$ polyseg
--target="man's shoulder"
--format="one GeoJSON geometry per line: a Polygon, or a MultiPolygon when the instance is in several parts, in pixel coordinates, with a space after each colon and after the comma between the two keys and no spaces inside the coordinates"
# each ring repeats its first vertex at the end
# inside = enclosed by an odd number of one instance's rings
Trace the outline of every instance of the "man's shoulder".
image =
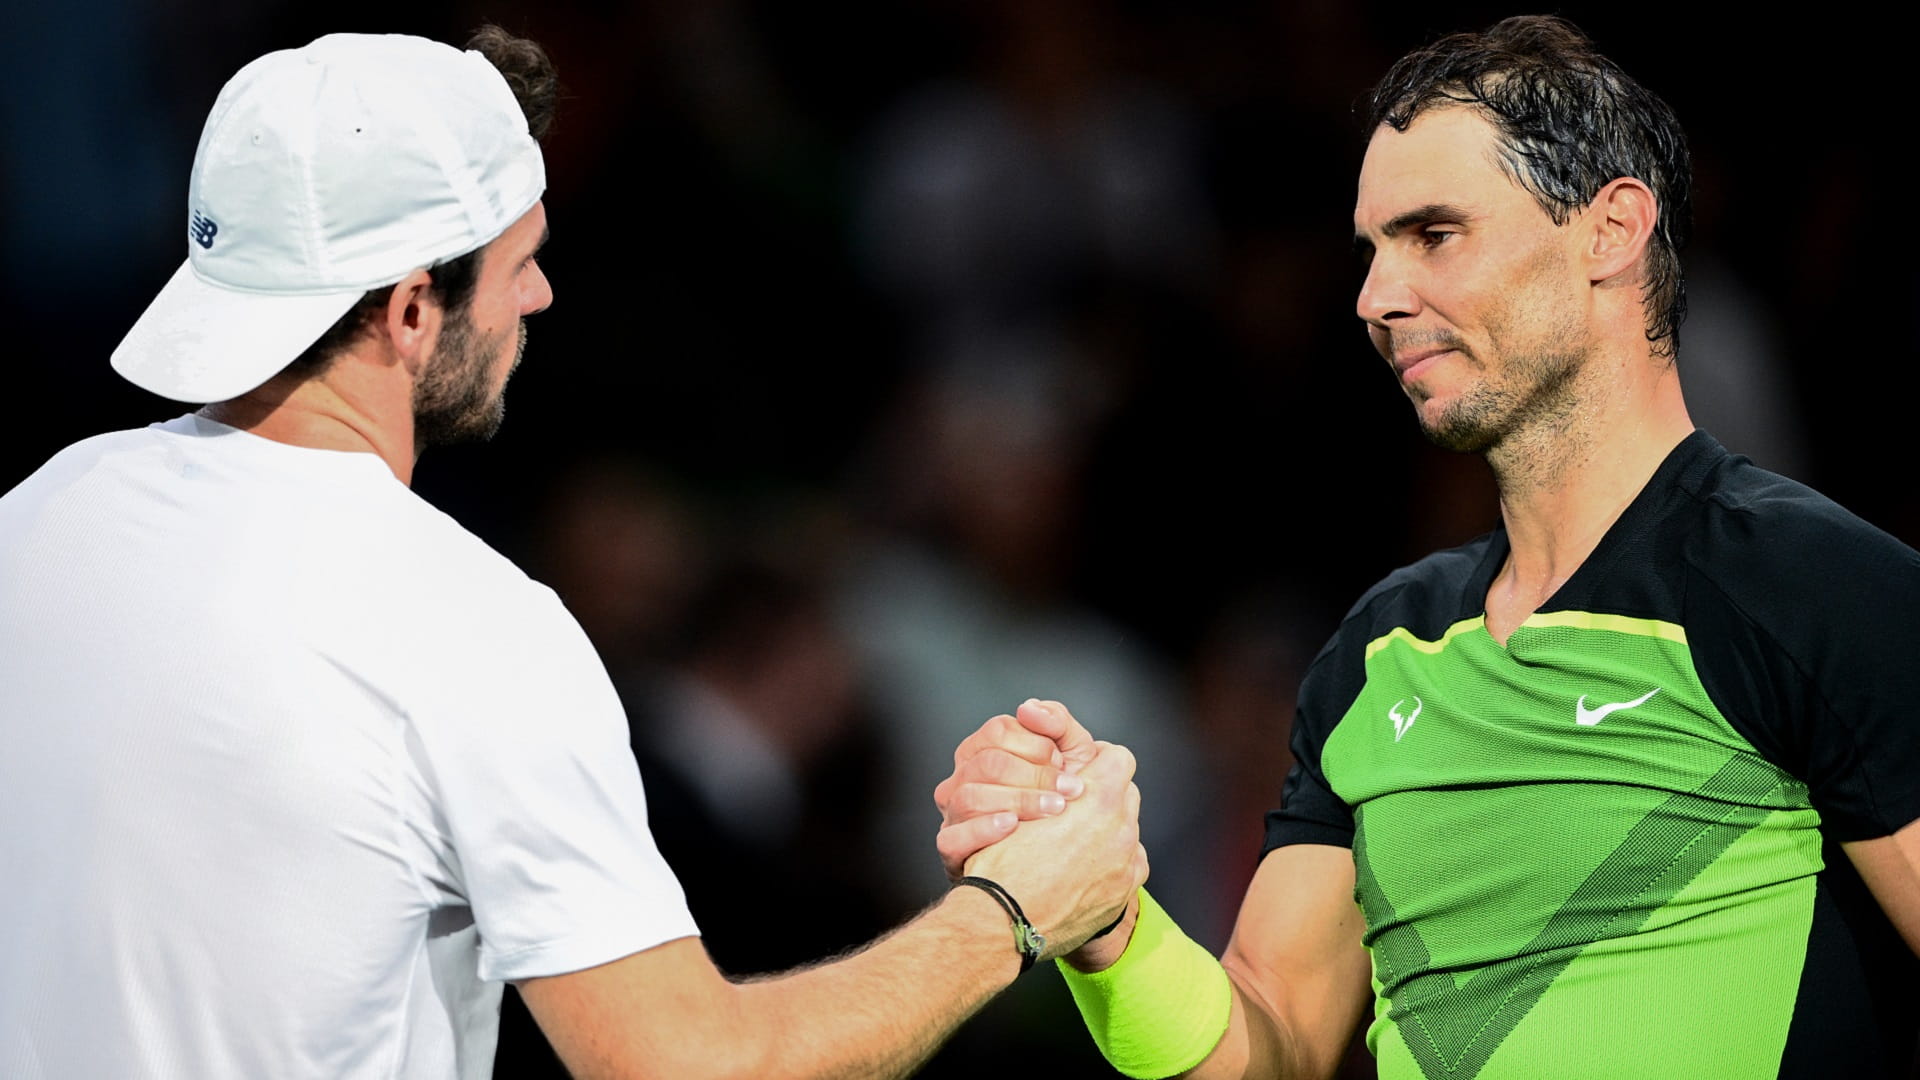
{"type": "Polygon", "coordinates": [[[1704,515],[1752,522],[1785,532],[1775,539],[1817,539],[1839,533],[1878,531],[1830,498],[1801,481],[1761,468],[1742,455],[1727,453],[1706,462],[1678,479],[1678,486],[1700,506],[1704,515]]]}
{"type": "MultiPolygon", "coordinates": [[[[337,587],[350,593],[338,599],[351,608],[372,605],[394,621],[454,643],[503,635],[522,640],[569,621],[552,590],[530,577],[518,564],[460,521],[398,483],[383,494],[352,505],[360,516],[333,534],[337,565],[318,576],[314,588],[321,592],[337,587]]],[[[326,596],[312,596],[310,601],[322,607],[338,605],[326,596]]]]}
{"type": "Polygon", "coordinates": [[[1435,639],[1457,621],[1480,614],[1484,607],[1485,589],[1505,542],[1503,534],[1495,530],[1457,547],[1441,550],[1398,568],[1364,592],[1342,620],[1342,636],[1350,631],[1367,635],[1368,640],[1391,629],[1402,628],[1424,639],[1435,639]]]}
{"type": "Polygon", "coordinates": [[[1428,642],[1442,639],[1452,625],[1483,614],[1486,587],[1506,548],[1504,533],[1495,530],[1457,547],[1437,551],[1393,571],[1366,591],[1349,610],[1310,667],[1310,675],[1317,673],[1321,682],[1337,671],[1346,680],[1357,678],[1368,644],[1399,629],[1428,642]]]}
{"type": "Polygon", "coordinates": [[[138,450],[155,445],[151,429],[141,428],[100,433],[80,439],[57,451],[36,469],[23,478],[7,478],[5,489],[0,489],[0,499],[21,499],[29,491],[73,476],[112,454],[138,450]]]}
{"type": "Polygon", "coordinates": [[[364,616],[457,609],[475,601],[504,606],[503,615],[539,605],[549,594],[489,543],[402,483],[376,454],[287,445],[190,414],[146,427],[91,436],[58,452],[17,490],[26,519],[56,509],[88,527],[135,520],[144,523],[111,549],[150,563],[173,565],[263,590],[311,611],[346,609],[364,616]]]}
{"type": "Polygon", "coordinates": [[[1692,510],[1679,525],[1681,550],[1692,569],[1736,597],[1761,592],[1809,603],[1846,599],[1850,595],[1869,605],[1875,596],[1908,595],[1920,587],[1920,553],[1808,485],[1761,468],[1739,455],[1728,455],[1682,480],[1680,486],[1692,503],[1692,510]]]}
{"type": "Polygon", "coordinates": [[[410,533],[419,546],[419,564],[414,572],[436,579],[443,578],[454,582],[484,580],[506,587],[539,588],[515,562],[450,514],[408,490],[403,498],[397,498],[387,512],[410,533]]]}
{"type": "Polygon", "coordinates": [[[1741,457],[1729,455],[1684,479],[1680,486],[1686,497],[1666,524],[1669,549],[1681,553],[1683,619],[1695,640],[1697,658],[1723,653],[1736,670],[1749,671],[1762,661],[1753,650],[1778,651],[1795,669],[1831,680],[1836,658],[1876,658],[1874,665],[1899,664],[1912,634],[1910,614],[1920,606],[1920,553],[1804,484],[1759,468],[1741,457]]]}

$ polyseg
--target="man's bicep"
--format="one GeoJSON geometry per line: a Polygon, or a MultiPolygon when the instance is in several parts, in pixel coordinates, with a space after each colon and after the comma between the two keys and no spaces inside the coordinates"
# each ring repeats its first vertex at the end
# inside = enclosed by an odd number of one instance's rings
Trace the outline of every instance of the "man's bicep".
{"type": "Polygon", "coordinates": [[[1915,820],[1887,837],[1842,843],[1842,847],[1888,917],[1916,955],[1920,955],[1920,820],[1915,820]]]}
{"type": "Polygon", "coordinates": [[[1318,844],[1291,844],[1266,854],[1248,891],[1222,962],[1236,988],[1235,1019],[1215,1056],[1226,1069],[1202,1069],[1204,1075],[1270,1075],[1326,1077],[1335,1073],[1371,996],[1370,959],[1362,941],[1363,920],[1354,898],[1355,873],[1350,849],[1318,844]]]}
{"type": "Polygon", "coordinates": [[[735,987],[714,967],[699,938],[686,936],[587,970],[521,981],[517,987],[536,1020],[575,1080],[609,1080],[613,1078],[745,1075],[723,1058],[728,1052],[748,1050],[733,1033],[739,1030],[739,1001],[735,987]]]}

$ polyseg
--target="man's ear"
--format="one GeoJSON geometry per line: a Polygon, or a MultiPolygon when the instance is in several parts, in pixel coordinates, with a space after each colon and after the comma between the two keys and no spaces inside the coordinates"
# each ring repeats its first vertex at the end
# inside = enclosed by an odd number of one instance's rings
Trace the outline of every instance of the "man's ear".
{"type": "Polygon", "coordinates": [[[1589,280],[1595,284],[1612,283],[1623,274],[1638,267],[1658,223],[1658,206],[1656,198],[1646,184],[1634,178],[1622,177],[1609,182],[1598,192],[1585,211],[1584,218],[1592,236],[1587,254],[1589,280]]]}
{"type": "Polygon", "coordinates": [[[433,291],[431,274],[425,269],[416,269],[395,284],[385,314],[384,325],[390,345],[397,360],[417,377],[438,337],[444,313],[437,294],[433,291]]]}

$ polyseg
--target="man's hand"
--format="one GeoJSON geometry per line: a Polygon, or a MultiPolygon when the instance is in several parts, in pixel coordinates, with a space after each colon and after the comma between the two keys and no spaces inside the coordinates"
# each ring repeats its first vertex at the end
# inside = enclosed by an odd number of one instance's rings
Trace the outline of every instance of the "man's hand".
{"type": "Polygon", "coordinates": [[[1092,737],[1059,702],[1028,700],[1011,715],[997,715],[964,740],[955,751],[955,772],[936,786],[933,797],[943,816],[936,843],[949,878],[957,881],[967,860],[982,849],[1011,835],[1018,823],[1062,813],[1068,800],[1079,797],[1084,787],[1078,774],[1094,757],[1098,747],[1092,737]]]}
{"type": "Polygon", "coordinates": [[[1094,742],[1095,756],[1077,773],[1085,792],[1060,814],[1027,821],[1009,837],[973,855],[964,865],[965,873],[987,877],[1005,887],[1021,905],[1029,922],[1046,937],[1045,958],[1057,957],[1075,949],[1124,913],[1149,872],[1146,852],[1139,842],[1139,790],[1132,782],[1136,759],[1124,746],[1094,742]]]}

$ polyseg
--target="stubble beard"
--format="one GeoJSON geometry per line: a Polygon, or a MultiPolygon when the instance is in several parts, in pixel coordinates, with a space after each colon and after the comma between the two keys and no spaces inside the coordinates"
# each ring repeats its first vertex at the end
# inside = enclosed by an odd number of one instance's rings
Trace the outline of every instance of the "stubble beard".
{"type": "MultiPolygon", "coordinates": [[[[504,385],[495,391],[491,370],[500,347],[499,335],[483,336],[474,328],[469,310],[462,309],[443,322],[435,356],[416,387],[413,406],[416,449],[490,440],[498,431],[504,420],[504,385]]],[[[508,374],[519,365],[527,340],[525,321],[520,320],[513,362],[508,374]]]]}
{"type": "MultiPolygon", "coordinates": [[[[1573,411],[1575,377],[1584,364],[1581,354],[1557,349],[1505,358],[1505,368],[1498,382],[1481,381],[1430,419],[1421,415],[1422,431],[1431,442],[1447,450],[1485,454],[1496,450],[1518,433],[1544,427],[1560,428],[1573,411]]],[[[1484,369],[1477,357],[1472,361],[1484,369]]]]}
{"type": "Polygon", "coordinates": [[[1422,430],[1431,441],[1445,449],[1495,455],[1511,444],[1545,443],[1565,434],[1579,408],[1579,375],[1586,366],[1589,351],[1582,326],[1574,316],[1568,298],[1550,295],[1548,287],[1560,265],[1558,253],[1549,248],[1536,259],[1526,279],[1541,286],[1513,298],[1503,309],[1492,313],[1486,324],[1488,346],[1497,370],[1451,333],[1443,335],[1445,345],[1456,349],[1479,371],[1479,380],[1430,420],[1421,414],[1422,430]]]}

